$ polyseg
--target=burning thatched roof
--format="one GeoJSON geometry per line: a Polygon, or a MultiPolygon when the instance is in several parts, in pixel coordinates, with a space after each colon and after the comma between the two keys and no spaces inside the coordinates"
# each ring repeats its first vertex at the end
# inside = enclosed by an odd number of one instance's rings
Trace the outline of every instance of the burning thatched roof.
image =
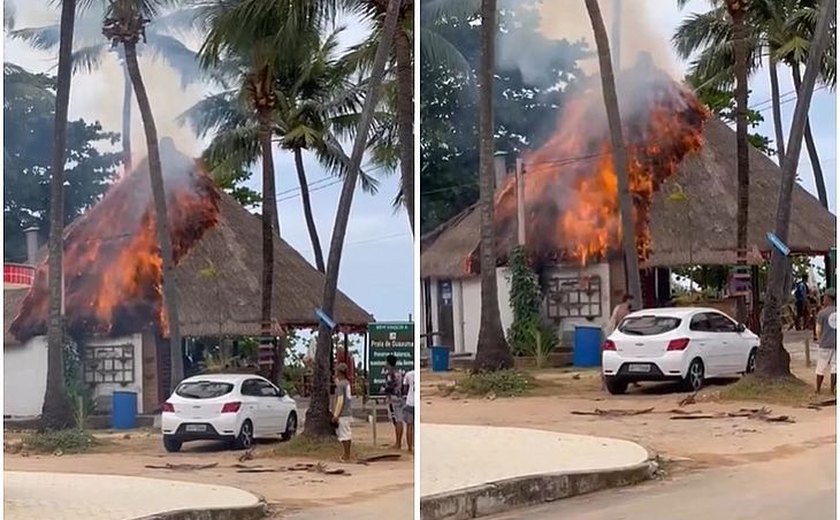
{"type": "Polygon", "coordinates": [[[29,289],[21,288],[4,289],[4,346],[8,346],[20,343],[9,331],[9,326],[17,315],[20,305],[27,293],[29,289]]]}
{"type": "MultiPolygon", "coordinates": [[[[259,217],[251,214],[227,194],[218,193],[194,161],[170,149],[164,161],[170,226],[177,262],[176,273],[181,333],[188,336],[217,335],[256,335],[260,334],[261,262],[261,230],[259,217]]],[[[152,325],[165,331],[165,322],[161,319],[160,258],[156,248],[147,163],[143,163],[111,189],[102,201],[69,226],[65,234],[65,254],[66,312],[69,330],[76,335],[113,335],[137,332],[152,325]]],[[[275,242],[275,267],[273,316],[275,334],[284,326],[314,327],[318,325],[314,312],[320,304],[325,277],[279,237],[275,242]]],[[[32,289],[19,305],[15,320],[4,325],[16,337],[23,340],[46,332],[47,300],[46,268],[42,262],[32,289]]],[[[339,325],[351,329],[361,329],[374,319],[345,295],[338,293],[334,318],[339,325]]],[[[43,248],[42,261],[47,258],[43,248]]]]}
{"type": "MultiPolygon", "coordinates": [[[[672,267],[691,264],[728,265],[736,263],[736,237],[737,181],[735,132],[719,120],[709,120],[705,127],[701,150],[686,157],[681,164],[675,177],[665,182],[654,196],[650,214],[651,252],[645,267],[672,267]]],[[[466,260],[477,249],[481,218],[474,205],[424,238],[421,259],[421,273],[422,277],[453,278],[467,278],[466,260]]],[[[770,251],[765,236],[773,228],[782,170],[769,158],[753,148],[750,152],[750,214],[748,248],[762,252],[770,251]]],[[[822,207],[817,199],[797,184],[793,194],[789,246],[794,253],[815,255],[827,253],[835,244],[836,217],[822,207]]],[[[503,261],[516,241],[515,226],[501,236],[497,236],[497,256],[503,261]]],[[[759,262],[755,254],[749,256],[752,263],[759,262]]]]}

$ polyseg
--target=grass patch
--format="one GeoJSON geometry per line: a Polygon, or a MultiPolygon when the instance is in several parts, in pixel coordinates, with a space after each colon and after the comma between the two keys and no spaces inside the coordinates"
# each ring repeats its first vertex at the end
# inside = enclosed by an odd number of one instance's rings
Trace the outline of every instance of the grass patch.
{"type": "Polygon", "coordinates": [[[525,395],[536,386],[533,377],[526,373],[515,370],[503,370],[494,372],[481,372],[466,375],[456,381],[455,390],[461,393],[471,396],[484,396],[493,394],[500,397],[513,397],[525,395]]]}
{"type": "Polygon", "coordinates": [[[793,376],[780,379],[764,379],[749,375],[726,387],[720,393],[721,400],[740,401],[753,401],[765,403],[796,406],[810,403],[814,401],[814,390],[812,386],[793,376]]]}
{"type": "MultiPolygon", "coordinates": [[[[330,437],[319,439],[299,435],[289,441],[280,443],[273,451],[273,456],[287,458],[302,458],[323,461],[335,461],[342,455],[342,448],[337,439],[330,437]]],[[[367,443],[354,441],[352,445],[353,456],[358,459],[389,452],[388,450],[378,448],[367,443]]]]}
{"type": "Polygon", "coordinates": [[[27,451],[37,453],[44,453],[53,454],[57,453],[68,454],[75,454],[87,452],[102,443],[92,435],[84,430],[74,428],[65,430],[51,430],[27,434],[22,439],[22,448],[27,451]]]}

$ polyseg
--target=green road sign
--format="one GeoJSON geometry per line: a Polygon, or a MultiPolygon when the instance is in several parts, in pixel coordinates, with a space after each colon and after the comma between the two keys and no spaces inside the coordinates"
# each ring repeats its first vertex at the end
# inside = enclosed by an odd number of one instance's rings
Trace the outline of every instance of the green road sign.
{"type": "Polygon", "coordinates": [[[368,370],[368,392],[371,397],[383,397],[384,393],[386,357],[392,354],[397,357],[397,367],[404,372],[414,369],[414,322],[394,322],[386,323],[369,323],[368,330],[367,366],[368,370]]]}

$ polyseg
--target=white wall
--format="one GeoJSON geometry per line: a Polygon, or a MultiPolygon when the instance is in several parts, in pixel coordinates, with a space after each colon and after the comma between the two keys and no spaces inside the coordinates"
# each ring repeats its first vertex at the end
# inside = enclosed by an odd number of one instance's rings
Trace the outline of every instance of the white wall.
{"type": "MultiPolygon", "coordinates": [[[[464,352],[475,353],[477,348],[480,319],[481,284],[479,276],[466,279],[453,281],[453,291],[460,300],[454,302],[454,312],[455,340],[454,351],[459,353],[464,352]]],[[[571,277],[585,275],[598,275],[601,280],[601,294],[602,316],[591,321],[584,318],[567,318],[562,321],[558,329],[558,335],[562,336],[564,331],[573,331],[576,325],[594,325],[605,328],[611,314],[609,285],[609,266],[606,262],[583,267],[557,267],[552,269],[550,276],[571,277]]],[[[497,268],[497,277],[500,317],[505,334],[513,321],[513,311],[510,305],[510,284],[507,276],[508,268],[497,268]]],[[[432,301],[432,312],[437,313],[437,300],[432,301]]]]}
{"type": "Polygon", "coordinates": [[[31,338],[26,344],[4,346],[4,416],[10,416],[14,418],[31,418],[40,416],[46,389],[47,365],[47,344],[45,335],[31,338]]]}
{"type": "Polygon", "coordinates": [[[138,333],[133,335],[117,338],[106,338],[95,340],[89,340],[85,343],[87,347],[103,346],[115,346],[125,344],[132,344],[134,349],[134,383],[125,385],[117,383],[97,383],[94,389],[94,397],[97,403],[105,403],[109,411],[111,406],[111,401],[114,391],[131,391],[137,393],[137,407],[138,413],[146,413],[143,409],[142,387],[143,377],[142,334],[138,333]]]}

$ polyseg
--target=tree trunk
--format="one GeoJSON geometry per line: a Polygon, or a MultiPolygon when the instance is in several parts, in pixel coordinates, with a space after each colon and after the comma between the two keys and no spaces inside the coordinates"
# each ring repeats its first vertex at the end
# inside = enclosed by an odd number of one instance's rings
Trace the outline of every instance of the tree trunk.
{"type": "Polygon", "coordinates": [[[302,152],[300,148],[294,148],[294,154],[295,162],[299,184],[301,191],[301,195],[305,220],[312,245],[317,269],[322,273],[325,273],[325,268],[323,254],[312,210],[309,189],[307,182],[302,156],[302,152]]]}
{"type": "MultiPolygon", "coordinates": [[[[784,242],[788,240],[793,187],[795,183],[797,168],[811,100],[819,71],[819,63],[828,41],[829,25],[834,16],[836,5],[835,0],[822,0],[819,12],[819,17],[807,61],[804,77],[800,86],[789,137],[776,212],[775,234],[784,242]]],[[[783,344],[783,333],[781,319],[781,308],[786,303],[789,287],[786,283],[789,260],[774,249],[772,253],[762,320],[761,342],[756,360],[756,375],[765,378],[778,378],[790,376],[790,357],[783,344]]]]}
{"type": "Polygon", "coordinates": [[[151,186],[156,216],[155,220],[156,232],[161,251],[163,271],[163,296],[166,313],[168,319],[171,362],[171,375],[170,386],[172,391],[184,377],[184,369],[177,299],[177,285],[172,244],[168,218],[166,192],[164,183],[157,131],[149,99],[143,81],[137,58],[136,43],[127,41],[124,45],[127,68],[138,103],[146,139],[151,186]]]}
{"type": "Polygon", "coordinates": [[[125,64],[125,60],[123,57],[124,87],[122,115],[122,140],[123,156],[124,172],[129,173],[132,168],[132,161],[131,138],[133,88],[127,65],[125,64]]]}
{"type": "Polygon", "coordinates": [[[495,61],[495,40],[497,33],[497,0],[481,0],[481,61],[478,73],[479,89],[479,169],[480,195],[479,204],[481,220],[480,233],[480,245],[481,315],[476,356],[473,367],[473,371],[495,371],[513,367],[513,358],[502,327],[499,309],[495,238],[495,189],[494,156],[495,151],[493,100],[495,61]]]}
{"type": "Polygon", "coordinates": [[[629,184],[628,164],[621,123],[620,111],[611,60],[609,43],[605,26],[597,0],[586,0],[586,5],[592,25],[598,54],[603,95],[607,114],[613,152],[613,162],[618,184],[623,246],[629,294],[634,297],[634,308],[641,308],[643,305],[634,220],[633,204],[629,184]]]}
{"type": "Polygon", "coordinates": [[[65,388],[63,355],[64,347],[63,314],[62,304],[63,294],[63,276],[64,178],[67,119],[72,73],[72,53],[76,0],[63,0],[60,22],[60,40],[54,128],[54,136],[50,193],[50,223],[48,273],[49,292],[48,355],[47,382],[41,417],[41,428],[53,430],[65,429],[73,425],[74,413],[65,388]]]}
{"type": "Polygon", "coordinates": [[[612,3],[613,15],[612,32],[611,41],[613,49],[611,54],[615,71],[621,71],[621,4],[622,0],[613,0],[612,3]]]}
{"type": "MultiPolygon", "coordinates": [[[[735,90],[736,112],[737,177],[737,261],[738,265],[746,265],[749,216],[749,152],[748,129],[748,56],[747,29],[745,22],[746,6],[744,0],[727,0],[727,8],[732,19],[733,29],[736,86],[735,90]]],[[[748,319],[745,296],[737,297],[736,318],[741,323],[745,323],[748,319]]]]}
{"type": "MultiPolygon", "coordinates": [[[[383,26],[382,37],[379,42],[371,71],[363,109],[360,117],[349,165],[343,184],[336,215],[336,219],[330,245],[321,310],[329,316],[333,315],[341,257],[354,193],[373,115],[380,93],[386,62],[390,53],[398,21],[400,0],[389,0],[383,26]]],[[[306,413],[304,435],[311,437],[328,437],[334,434],[330,421],[330,363],[332,355],[332,330],[322,321],[318,331],[316,357],[313,375],[313,384],[310,405],[306,413]]]]}
{"type": "MultiPolygon", "coordinates": [[[[812,166],[819,201],[824,208],[828,209],[828,202],[825,181],[818,153],[814,141],[813,135],[811,129],[809,118],[806,117],[804,138],[809,157],[810,162],[812,166]]],[[[800,68],[798,63],[794,62],[791,65],[794,86],[797,93],[801,90],[802,80],[800,68]]]]}
{"type": "Polygon", "coordinates": [[[266,337],[273,336],[272,317],[272,299],[274,268],[274,249],[276,210],[276,199],[274,183],[274,169],[271,138],[272,131],[269,113],[260,113],[260,139],[262,155],[262,189],[263,195],[261,220],[262,224],[262,283],[261,316],[261,336],[266,337]]]}
{"type": "Polygon", "coordinates": [[[784,133],[781,109],[780,91],[779,86],[777,61],[773,58],[771,53],[769,75],[770,73],[772,110],[773,114],[775,135],[776,137],[776,146],[779,166],[783,168],[785,154],[784,133]]]}
{"type": "Polygon", "coordinates": [[[411,43],[404,29],[401,25],[396,32],[394,44],[397,66],[397,79],[398,83],[397,94],[397,115],[401,177],[401,188],[411,230],[414,234],[414,140],[413,127],[414,109],[413,90],[414,84],[411,43]]]}

